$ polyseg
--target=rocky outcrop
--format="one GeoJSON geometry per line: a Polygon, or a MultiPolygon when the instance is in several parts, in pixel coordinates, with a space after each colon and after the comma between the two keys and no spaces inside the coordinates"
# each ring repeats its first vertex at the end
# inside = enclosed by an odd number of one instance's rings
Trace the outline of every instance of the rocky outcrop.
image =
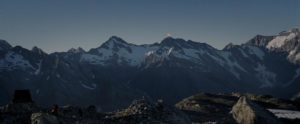
{"type": "MultiPolygon", "coordinates": [[[[104,123],[105,121],[103,114],[99,113],[97,113],[93,107],[89,107],[85,109],[83,108],[71,106],[63,106],[56,111],[58,112],[52,112],[54,111],[48,112],[49,111],[39,112],[31,114],[31,124],[93,124],[104,123]]],[[[110,121],[106,122],[110,124],[110,121]]]]}
{"type": "Polygon", "coordinates": [[[32,103],[14,103],[16,104],[10,103],[3,107],[3,112],[8,113],[19,113],[17,114],[28,113],[35,112],[39,110],[39,108],[36,104],[32,103]]]}
{"type": "Polygon", "coordinates": [[[231,113],[233,117],[236,121],[239,124],[279,124],[280,122],[274,115],[258,105],[249,100],[244,96],[243,95],[233,107],[231,113]]]}
{"type": "Polygon", "coordinates": [[[175,106],[182,111],[185,112],[194,123],[206,123],[210,122],[221,123],[233,123],[235,122],[230,116],[228,113],[230,112],[231,108],[237,100],[237,98],[233,96],[227,96],[219,94],[201,93],[200,93],[184,99],[176,104],[175,106]]]}
{"type": "Polygon", "coordinates": [[[110,117],[108,117],[115,121],[113,122],[122,123],[161,123],[180,124],[186,124],[190,123],[190,122],[187,116],[183,113],[173,108],[170,108],[166,106],[161,102],[163,101],[158,101],[157,103],[153,103],[143,99],[139,100],[136,100],[127,108],[121,111],[117,112],[110,117]]]}
{"type": "Polygon", "coordinates": [[[59,124],[59,122],[56,116],[46,113],[33,113],[31,116],[31,124],[59,124]]]}

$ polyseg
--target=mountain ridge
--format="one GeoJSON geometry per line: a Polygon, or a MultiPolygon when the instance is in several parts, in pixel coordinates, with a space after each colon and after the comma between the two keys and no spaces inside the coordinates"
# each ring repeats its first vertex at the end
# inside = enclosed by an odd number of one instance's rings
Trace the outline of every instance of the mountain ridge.
{"type": "MultiPolygon", "coordinates": [[[[299,67],[297,61],[297,57],[291,58],[288,49],[268,49],[266,45],[278,36],[266,36],[258,35],[246,43],[239,45],[228,44],[223,50],[219,50],[207,44],[178,38],[167,37],[158,43],[139,45],[132,44],[116,36],[112,36],[108,40],[98,47],[85,51],[81,48],[75,49],[71,49],[66,52],[58,52],[47,54],[40,49],[36,47],[30,50],[17,46],[1,51],[0,62],[0,80],[2,82],[0,89],[3,95],[3,99],[0,99],[0,103],[6,103],[8,99],[5,95],[9,96],[14,89],[25,88],[35,91],[32,96],[44,105],[50,104],[45,98],[52,99],[52,103],[66,104],[67,103],[76,103],[79,105],[94,104],[105,110],[109,110],[119,108],[127,105],[134,99],[144,96],[154,99],[164,98],[168,103],[174,103],[180,99],[196,93],[200,91],[207,92],[231,92],[235,91],[256,93],[261,94],[271,94],[280,97],[289,98],[299,92],[300,84],[296,82],[300,81],[299,67]]],[[[289,44],[290,48],[294,48],[297,53],[298,44],[289,44]]],[[[290,40],[283,42],[299,42],[296,36],[290,40]]]]}

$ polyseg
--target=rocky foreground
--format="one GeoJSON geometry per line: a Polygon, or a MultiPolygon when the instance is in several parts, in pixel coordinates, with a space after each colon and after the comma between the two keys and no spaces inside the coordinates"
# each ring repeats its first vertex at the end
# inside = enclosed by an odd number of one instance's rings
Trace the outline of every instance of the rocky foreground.
{"type": "Polygon", "coordinates": [[[123,124],[132,123],[154,123],[177,124],[204,123],[231,124],[282,124],[299,123],[300,121],[295,115],[293,119],[288,117],[282,118],[284,117],[279,118],[267,109],[275,109],[300,111],[300,104],[297,102],[275,98],[269,96],[246,94],[233,93],[231,94],[216,94],[202,93],[186,98],[179,102],[175,106],[165,105],[161,99],[156,102],[153,102],[144,98],[139,100],[135,100],[125,109],[112,112],[98,112],[95,106],[82,107],[70,106],[62,106],[54,105],[48,108],[39,106],[32,101],[29,91],[16,91],[14,98],[10,103],[0,108],[0,123],[3,124],[77,124],[104,124],[125,123],[123,124]]]}

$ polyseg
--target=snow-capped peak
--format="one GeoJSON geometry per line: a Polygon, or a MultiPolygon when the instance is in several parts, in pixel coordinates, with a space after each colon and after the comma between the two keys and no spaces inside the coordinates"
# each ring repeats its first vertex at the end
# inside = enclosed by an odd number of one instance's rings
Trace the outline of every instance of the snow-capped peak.
{"type": "Polygon", "coordinates": [[[246,43],[245,44],[247,45],[251,45],[261,47],[266,47],[270,41],[275,37],[273,36],[268,36],[260,35],[256,35],[255,37],[251,39],[246,43]]]}
{"type": "Polygon", "coordinates": [[[228,50],[234,48],[236,46],[232,43],[230,43],[226,45],[223,49],[224,50],[228,50]]]}
{"type": "Polygon", "coordinates": [[[72,48],[69,50],[67,51],[70,53],[84,53],[86,51],[80,47],[76,48],[78,49],[72,48]]]}
{"type": "Polygon", "coordinates": [[[279,35],[278,35],[272,40],[267,44],[267,48],[270,49],[275,49],[280,48],[290,42],[294,40],[298,40],[300,36],[300,34],[299,29],[291,29],[291,30],[279,33],[279,35]]]}
{"type": "Polygon", "coordinates": [[[108,40],[109,41],[105,41],[108,42],[119,43],[124,44],[128,44],[126,41],[119,37],[115,36],[111,36],[108,40]]]}
{"type": "Polygon", "coordinates": [[[121,38],[116,36],[113,36],[111,37],[98,48],[113,49],[115,49],[116,50],[121,47],[128,47],[130,44],[126,42],[126,41],[121,38]]]}
{"type": "Polygon", "coordinates": [[[160,44],[168,46],[178,47],[182,46],[182,45],[187,43],[188,42],[183,39],[170,37],[167,37],[163,39],[160,44]]]}
{"type": "Polygon", "coordinates": [[[33,52],[40,54],[45,54],[45,52],[41,49],[36,46],[35,46],[30,50],[33,52]]]}

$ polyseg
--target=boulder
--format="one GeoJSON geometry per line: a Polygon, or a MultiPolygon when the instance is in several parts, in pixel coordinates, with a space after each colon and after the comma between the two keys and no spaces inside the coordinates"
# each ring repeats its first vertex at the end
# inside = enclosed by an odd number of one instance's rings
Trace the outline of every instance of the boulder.
{"type": "Polygon", "coordinates": [[[157,103],[153,103],[147,100],[143,99],[139,100],[136,100],[127,108],[121,111],[115,113],[110,117],[108,118],[111,118],[111,122],[124,123],[161,123],[182,124],[186,124],[190,123],[190,121],[188,117],[183,113],[175,108],[169,107],[163,104],[162,101],[158,101],[157,103]]]}
{"type": "Polygon", "coordinates": [[[250,100],[248,100],[245,96],[241,96],[238,101],[233,107],[231,113],[233,117],[238,124],[279,124],[280,122],[273,114],[256,104],[250,100]]]}

